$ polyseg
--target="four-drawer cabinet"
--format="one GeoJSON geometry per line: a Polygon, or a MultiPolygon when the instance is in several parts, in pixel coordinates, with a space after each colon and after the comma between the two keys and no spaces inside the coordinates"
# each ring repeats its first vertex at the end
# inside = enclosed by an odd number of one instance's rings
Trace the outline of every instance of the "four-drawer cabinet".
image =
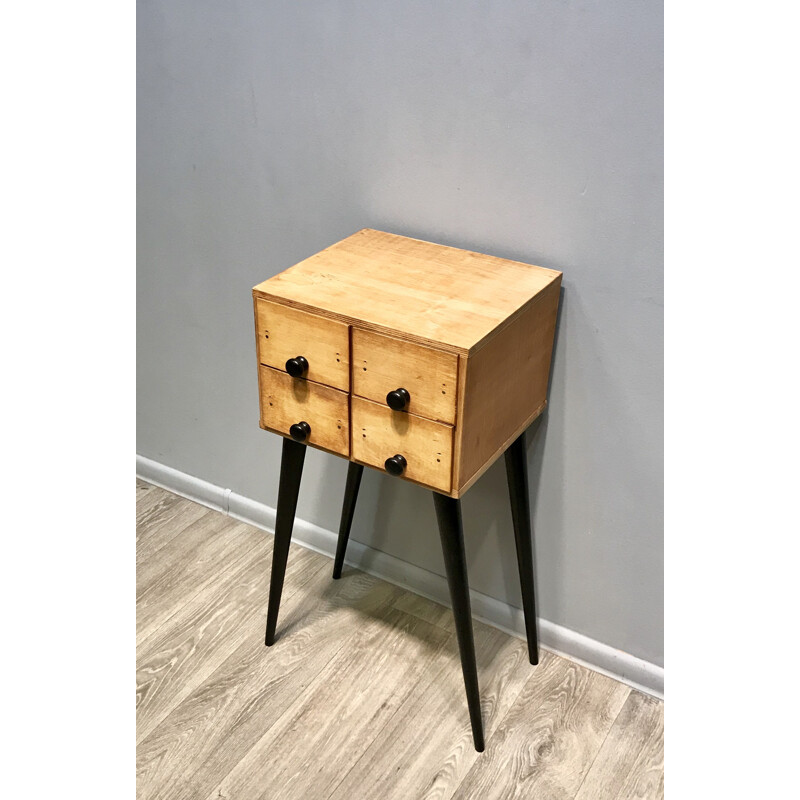
{"type": "Polygon", "coordinates": [[[365,229],[253,288],[259,368],[261,427],[458,498],[545,407],[561,272],[365,229]]]}
{"type": "Polygon", "coordinates": [[[265,644],[273,645],[306,447],[317,447],[349,460],[332,578],[340,579],[363,469],[366,465],[432,490],[449,587],[475,748],[482,752],[484,741],[459,498],[497,458],[505,457],[530,663],[538,664],[538,652],[525,431],[545,408],[561,281],[561,272],[365,228],[253,288],[256,330],[261,428],[284,436],[275,526],[265,644]]]}

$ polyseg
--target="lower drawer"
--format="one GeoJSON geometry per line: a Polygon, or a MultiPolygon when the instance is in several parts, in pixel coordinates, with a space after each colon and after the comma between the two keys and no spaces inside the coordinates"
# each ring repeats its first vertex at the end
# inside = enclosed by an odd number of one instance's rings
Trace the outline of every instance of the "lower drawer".
{"type": "Polygon", "coordinates": [[[453,427],[404,412],[396,411],[353,395],[351,399],[352,425],[352,450],[351,457],[358,461],[385,470],[385,460],[401,454],[407,463],[401,476],[449,494],[451,486],[453,427]]]}
{"type": "Polygon", "coordinates": [[[262,365],[259,369],[260,381],[260,404],[261,426],[288,436],[290,427],[298,422],[305,422],[311,427],[306,443],[349,457],[350,452],[349,441],[348,408],[349,394],[299,378],[293,378],[287,374],[262,365]]]}

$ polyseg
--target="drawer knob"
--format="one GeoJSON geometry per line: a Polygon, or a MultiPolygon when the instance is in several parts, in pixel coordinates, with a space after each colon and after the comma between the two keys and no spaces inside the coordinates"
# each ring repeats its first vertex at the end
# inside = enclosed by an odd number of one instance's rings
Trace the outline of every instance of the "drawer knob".
{"type": "Polygon", "coordinates": [[[311,435],[311,427],[307,422],[301,421],[291,426],[289,430],[290,436],[296,441],[303,442],[311,435]]]}
{"type": "Polygon", "coordinates": [[[398,411],[403,411],[407,410],[410,400],[410,393],[404,388],[399,388],[388,393],[386,397],[387,405],[392,409],[398,411]]]}
{"type": "Polygon", "coordinates": [[[407,461],[403,455],[398,454],[385,460],[385,467],[386,471],[393,475],[397,476],[402,475],[407,465],[407,461]]]}
{"type": "Polygon", "coordinates": [[[308,371],[309,365],[307,359],[302,356],[288,359],[285,365],[286,371],[290,376],[297,378],[305,377],[308,371]]]}

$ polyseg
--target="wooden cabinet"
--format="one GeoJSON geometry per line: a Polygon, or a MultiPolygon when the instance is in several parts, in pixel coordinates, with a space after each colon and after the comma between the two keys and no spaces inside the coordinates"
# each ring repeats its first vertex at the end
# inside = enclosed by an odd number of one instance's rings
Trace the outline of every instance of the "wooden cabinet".
{"type": "Polygon", "coordinates": [[[312,433],[305,443],[344,455],[379,470],[395,448],[409,463],[400,476],[456,498],[461,496],[545,408],[561,276],[557,271],[372,230],[366,228],[253,288],[260,376],[269,376],[268,391],[261,382],[261,427],[288,437],[291,424],[307,421],[312,433]],[[306,381],[348,393],[352,416],[342,410],[340,400],[320,403],[324,393],[309,392],[304,400],[298,387],[306,381]],[[279,385],[275,377],[263,371],[264,366],[283,372],[290,379],[279,385]],[[297,378],[290,378],[287,361],[302,358],[297,378]],[[396,411],[387,396],[399,390],[396,411]],[[342,430],[350,436],[346,446],[341,442],[342,430]]]}
{"type": "Polygon", "coordinates": [[[538,663],[533,565],[524,431],[545,408],[561,281],[561,272],[364,228],[253,288],[257,347],[261,428],[284,436],[265,643],[273,644],[306,446],[316,447],[350,459],[332,577],[340,578],[364,465],[432,490],[453,609],[474,745],[483,751],[484,742],[459,498],[501,454],[505,457],[530,663],[538,663]]]}

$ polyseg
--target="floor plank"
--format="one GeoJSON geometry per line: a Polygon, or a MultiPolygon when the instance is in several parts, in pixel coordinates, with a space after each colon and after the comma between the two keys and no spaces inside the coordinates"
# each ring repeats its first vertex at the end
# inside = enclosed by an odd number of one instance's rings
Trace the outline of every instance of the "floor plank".
{"type": "Polygon", "coordinates": [[[192,597],[209,586],[219,582],[221,573],[230,570],[236,571],[242,562],[251,558],[251,549],[262,546],[267,535],[251,526],[222,516],[221,526],[192,552],[192,558],[187,561],[182,559],[174,563],[143,589],[137,600],[137,645],[141,646],[155,631],[181,610],[192,597]]]}
{"type": "Polygon", "coordinates": [[[576,800],[625,800],[637,798],[664,798],[663,729],[663,702],[632,690],[577,794],[576,800]]]}
{"type": "MultiPolygon", "coordinates": [[[[199,592],[137,649],[137,741],[141,741],[162,718],[215,670],[243,643],[262,640],[265,625],[269,568],[271,563],[272,537],[266,537],[263,546],[249,550],[250,558],[239,562],[237,568],[219,573],[219,579],[199,592]]],[[[314,553],[297,547],[287,568],[284,603],[323,566],[314,553]]]]}
{"type": "Polygon", "coordinates": [[[406,590],[395,603],[394,607],[406,613],[455,633],[453,616],[450,609],[406,590]]]}
{"type": "MultiPolygon", "coordinates": [[[[238,569],[220,573],[219,580],[193,597],[189,604],[153,637],[140,648],[137,673],[137,741],[141,741],[171,710],[205,680],[245,641],[257,641],[263,637],[272,538],[268,537],[267,546],[250,550],[251,559],[240,562],[238,569]]],[[[288,583],[284,597],[288,599],[294,590],[313,574],[311,552],[300,551],[287,569],[288,583]]]]}
{"type": "Polygon", "coordinates": [[[177,532],[164,537],[164,542],[156,551],[141,559],[137,565],[136,576],[136,585],[137,599],[141,597],[150,586],[156,583],[170,570],[178,570],[189,565],[196,558],[195,550],[206,543],[210,538],[235,525],[236,521],[225,515],[207,508],[205,513],[177,532]]]}
{"type": "MultiPolygon", "coordinates": [[[[204,797],[226,777],[304,691],[312,691],[326,668],[373,616],[379,620],[400,590],[362,573],[352,573],[335,582],[330,579],[330,560],[305,550],[314,559],[309,578],[282,601],[275,645],[265,648],[262,634],[247,640],[214,673],[171,712],[140,745],[137,752],[137,785],[140,797],[173,800],[204,797]]],[[[289,573],[283,590],[288,591],[294,579],[289,573]]],[[[288,563],[292,563],[299,548],[293,546],[288,563]]]]}
{"type": "Polygon", "coordinates": [[[550,800],[573,800],[629,693],[629,688],[607,677],[566,660],[545,652],[539,666],[487,744],[486,752],[477,760],[453,797],[459,800],[478,797],[484,800],[541,797],[550,800]]]}
{"type": "Polygon", "coordinates": [[[137,514],[137,529],[136,552],[137,565],[152,556],[175,536],[179,535],[186,527],[207,513],[208,508],[155,487],[152,491],[146,495],[143,502],[148,505],[137,514]]]}
{"type": "MultiPolygon", "coordinates": [[[[456,640],[452,635],[447,649],[440,654],[432,668],[432,679],[416,686],[408,699],[382,730],[332,795],[333,800],[347,800],[354,797],[370,800],[389,797],[445,800],[450,798],[479,755],[474,749],[456,640]]],[[[490,737],[536,668],[528,663],[526,643],[475,620],[474,632],[485,737],[490,737]]]]}
{"type": "Polygon", "coordinates": [[[177,504],[182,498],[157,487],[152,487],[150,491],[140,495],[137,491],[136,508],[136,522],[137,544],[141,536],[150,532],[149,523],[153,517],[159,514],[161,510],[177,504]]]}
{"type": "Polygon", "coordinates": [[[390,720],[417,683],[431,681],[430,669],[450,633],[392,608],[379,618],[373,618],[361,625],[347,644],[327,666],[313,687],[288,709],[223,781],[209,793],[209,798],[226,797],[268,798],[272,800],[293,800],[297,798],[320,800],[329,797],[341,778],[359,758],[367,746],[390,720]]]}

